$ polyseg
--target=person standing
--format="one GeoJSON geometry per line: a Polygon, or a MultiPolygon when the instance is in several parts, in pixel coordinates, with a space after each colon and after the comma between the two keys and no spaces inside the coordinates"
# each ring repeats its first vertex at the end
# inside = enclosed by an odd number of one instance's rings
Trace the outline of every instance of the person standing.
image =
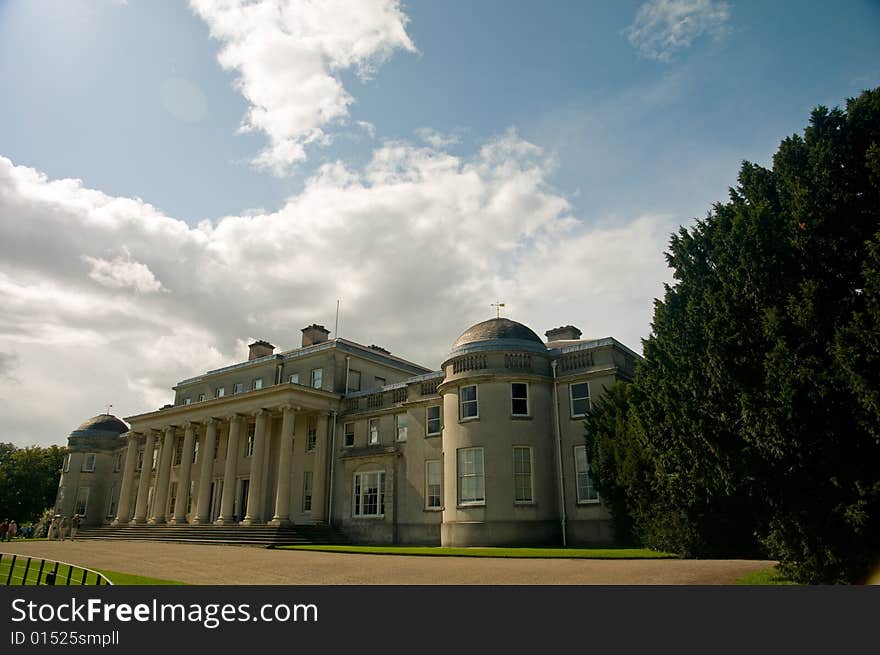
{"type": "Polygon", "coordinates": [[[64,516],[61,520],[59,528],[60,536],[60,541],[65,541],[69,525],[69,521],[68,517],[64,516]]]}
{"type": "Polygon", "coordinates": [[[59,516],[57,515],[52,518],[52,519],[49,525],[47,533],[47,539],[51,541],[57,539],[57,533],[59,521],[58,522],[59,516]]]}
{"type": "Polygon", "coordinates": [[[75,541],[80,523],[82,517],[77,512],[73,517],[71,521],[71,541],[75,541]]]}
{"type": "Polygon", "coordinates": [[[13,518],[9,524],[7,534],[7,541],[11,541],[16,536],[18,531],[18,527],[16,522],[13,518]]]}
{"type": "Polygon", "coordinates": [[[0,525],[0,543],[5,539],[8,529],[9,525],[9,520],[7,517],[0,525]]]}

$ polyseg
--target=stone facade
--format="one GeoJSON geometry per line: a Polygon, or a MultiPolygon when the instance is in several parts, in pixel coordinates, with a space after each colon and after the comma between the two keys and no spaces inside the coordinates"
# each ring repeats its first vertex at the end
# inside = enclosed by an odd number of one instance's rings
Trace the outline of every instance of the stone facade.
{"type": "Polygon", "coordinates": [[[472,326],[460,336],[436,372],[395,356],[384,349],[333,338],[318,324],[303,329],[303,346],[280,354],[266,341],[254,343],[247,361],[183,381],[174,387],[176,402],[159,410],[125,418],[129,425],[107,414],[93,418],[71,434],[55,510],[63,515],[85,514],[84,525],[141,523],[296,524],[330,523],[356,542],[450,545],[611,544],[609,515],[593,489],[586,460],[583,417],[597,396],[617,380],[630,380],[639,356],[614,339],[582,340],[573,325],[549,331],[546,343],[525,326],[501,317],[472,326]]]}

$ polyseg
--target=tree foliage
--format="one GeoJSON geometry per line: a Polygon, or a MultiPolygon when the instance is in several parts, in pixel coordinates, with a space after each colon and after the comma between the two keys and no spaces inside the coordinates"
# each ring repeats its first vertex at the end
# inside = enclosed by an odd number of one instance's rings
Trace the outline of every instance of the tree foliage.
{"type": "Polygon", "coordinates": [[[9,443],[0,443],[0,513],[3,518],[15,519],[20,525],[39,519],[45,508],[52,506],[56,497],[65,450],[55,444],[46,448],[35,446],[19,448],[9,443]]]}
{"type": "Polygon", "coordinates": [[[644,343],[645,361],[639,366],[632,388],[599,406],[588,421],[588,442],[600,489],[609,495],[619,516],[625,506],[636,535],[649,545],[694,554],[754,554],[760,547],[782,562],[785,573],[805,582],[853,582],[862,580],[880,560],[880,282],[880,88],[848,101],[846,111],[817,107],[804,134],[785,138],[774,157],[772,171],[745,161],[728,202],[716,204],[704,220],[673,235],[667,255],[675,280],[655,306],[651,335],[644,343]]]}

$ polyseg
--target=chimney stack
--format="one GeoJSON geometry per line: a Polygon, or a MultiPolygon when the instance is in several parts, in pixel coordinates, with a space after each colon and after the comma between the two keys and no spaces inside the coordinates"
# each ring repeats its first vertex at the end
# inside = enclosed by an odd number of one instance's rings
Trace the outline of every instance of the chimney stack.
{"type": "Polygon", "coordinates": [[[582,333],[577,327],[570,325],[566,325],[549,330],[545,332],[548,342],[567,340],[579,340],[582,334],[582,333]]]}
{"type": "Polygon", "coordinates": [[[305,347],[321,343],[328,341],[329,332],[323,325],[314,324],[302,329],[302,347],[305,347]]]}
{"type": "Polygon", "coordinates": [[[259,340],[249,345],[249,354],[248,361],[273,354],[274,350],[274,346],[268,342],[263,340],[259,340]]]}

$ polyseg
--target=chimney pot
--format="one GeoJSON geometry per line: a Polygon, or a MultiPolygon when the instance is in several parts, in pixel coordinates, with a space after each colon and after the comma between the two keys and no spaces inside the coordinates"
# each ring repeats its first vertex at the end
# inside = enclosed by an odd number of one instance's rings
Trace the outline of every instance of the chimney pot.
{"type": "Polygon", "coordinates": [[[273,354],[274,350],[274,346],[268,342],[263,340],[259,340],[249,345],[249,354],[248,361],[273,354]]]}
{"type": "Polygon", "coordinates": [[[566,340],[579,340],[582,334],[581,330],[574,326],[570,325],[566,325],[549,330],[545,332],[548,342],[566,340]]]}
{"type": "Polygon", "coordinates": [[[302,329],[302,347],[305,347],[321,343],[328,341],[329,331],[323,325],[313,324],[302,329]]]}

